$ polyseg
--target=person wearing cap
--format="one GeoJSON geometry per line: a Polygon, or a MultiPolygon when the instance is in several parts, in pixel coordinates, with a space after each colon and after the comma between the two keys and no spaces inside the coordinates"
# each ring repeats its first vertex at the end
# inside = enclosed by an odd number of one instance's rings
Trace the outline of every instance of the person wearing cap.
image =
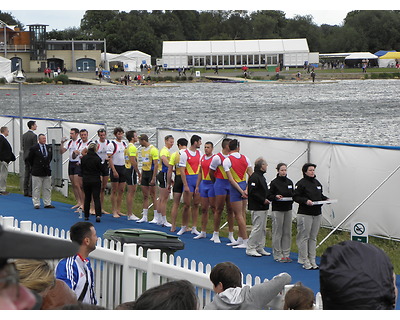
{"type": "Polygon", "coordinates": [[[19,276],[15,266],[10,259],[57,259],[67,257],[76,254],[79,248],[76,244],[69,241],[31,233],[26,233],[19,231],[4,230],[0,225],[0,310],[22,310],[39,309],[41,304],[40,296],[31,291],[19,283],[19,276]]]}
{"type": "Polygon", "coordinates": [[[10,193],[6,191],[6,185],[8,173],[8,167],[9,163],[16,160],[14,153],[12,152],[12,148],[10,144],[6,138],[9,134],[9,129],[6,127],[1,127],[0,130],[0,195],[7,195],[10,193]]]}
{"type": "Polygon", "coordinates": [[[90,263],[89,254],[96,249],[97,238],[96,231],[92,223],[85,221],[74,224],[70,229],[70,239],[79,245],[79,249],[77,254],[61,260],[56,267],[56,278],[64,281],[76,294],[78,298],[78,302],[90,304],[97,304],[94,287],[94,274],[90,263]]]}
{"type": "Polygon", "coordinates": [[[30,163],[32,170],[32,201],[35,209],[40,209],[40,196],[42,193],[44,208],[49,209],[55,208],[51,203],[51,192],[52,188],[51,183],[51,171],[50,164],[52,160],[52,147],[46,144],[46,136],[43,134],[39,134],[38,139],[38,144],[30,148],[29,154],[26,160],[30,163]]]}
{"type": "Polygon", "coordinates": [[[321,183],[316,178],[315,171],[316,165],[312,163],[307,163],[302,166],[303,178],[296,183],[293,198],[293,200],[299,204],[297,215],[297,235],[296,240],[298,248],[298,263],[302,264],[304,269],[309,270],[314,269],[318,269],[318,265],[316,263],[316,248],[317,236],[320,228],[322,213],[321,209],[322,205],[320,204],[314,204],[315,201],[323,201],[329,199],[323,193],[323,189],[321,183]]]}
{"type": "Polygon", "coordinates": [[[341,242],[326,249],[321,258],[319,274],[320,284],[320,291],[324,310],[391,310],[395,309],[397,297],[396,277],[393,266],[389,258],[383,250],[371,244],[348,240],[348,241],[341,242]]]}
{"type": "Polygon", "coordinates": [[[87,152],[81,159],[81,171],[83,180],[84,200],[84,208],[85,220],[89,220],[90,212],[90,205],[92,198],[94,203],[96,218],[96,222],[100,222],[102,213],[102,208],[100,199],[100,195],[101,187],[102,183],[101,178],[105,173],[106,168],[102,164],[101,158],[97,154],[98,143],[93,142],[88,145],[87,152]]]}

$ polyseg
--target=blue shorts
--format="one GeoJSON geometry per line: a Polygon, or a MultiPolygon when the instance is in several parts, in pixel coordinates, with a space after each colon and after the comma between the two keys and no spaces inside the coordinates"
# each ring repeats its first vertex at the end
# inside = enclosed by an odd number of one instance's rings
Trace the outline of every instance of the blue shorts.
{"type": "Polygon", "coordinates": [[[186,175],[186,179],[190,190],[190,192],[194,193],[195,191],[197,181],[198,177],[198,174],[193,174],[195,175],[186,175]]]}
{"type": "Polygon", "coordinates": [[[214,184],[212,181],[208,180],[202,180],[199,187],[200,193],[200,197],[204,198],[208,198],[215,197],[214,184]]]}
{"type": "MultiPolygon", "coordinates": [[[[241,201],[245,200],[239,192],[231,185],[230,190],[230,202],[234,202],[241,201]]],[[[242,190],[245,190],[247,185],[246,181],[243,181],[238,183],[242,190]]]]}
{"type": "Polygon", "coordinates": [[[214,186],[215,196],[220,195],[230,195],[230,187],[231,185],[228,179],[224,179],[216,178],[215,181],[214,186]]]}

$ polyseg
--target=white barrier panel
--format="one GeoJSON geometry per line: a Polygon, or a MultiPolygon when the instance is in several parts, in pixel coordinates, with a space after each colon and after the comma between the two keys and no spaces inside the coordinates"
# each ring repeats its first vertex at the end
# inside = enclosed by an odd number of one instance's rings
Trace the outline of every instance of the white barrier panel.
{"type": "MultiPolygon", "coordinates": [[[[349,231],[352,220],[361,220],[368,223],[370,234],[396,239],[400,239],[400,229],[398,228],[400,207],[399,187],[400,175],[400,148],[333,143],[320,141],[281,139],[266,137],[235,135],[231,133],[205,132],[198,132],[163,128],[157,129],[159,146],[164,146],[163,137],[171,133],[176,139],[184,137],[190,141],[190,137],[194,134],[201,135],[203,144],[208,140],[214,143],[219,142],[214,148],[214,154],[221,150],[220,143],[223,137],[237,138],[240,142],[241,153],[249,157],[252,162],[259,156],[263,156],[268,163],[268,170],[266,176],[268,183],[276,177],[276,163],[283,162],[289,164],[288,177],[295,183],[302,178],[301,169],[304,163],[311,162],[317,164],[316,173],[317,179],[322,183],[324,194],[338,202],[323,205],[323,225],[332,228],[339,226],[349,231]],[[344,221],[347,216],[354,211],[354,213],[344,221]]],[[[297,211],[296,204],[293,212],[297,211]]]]}

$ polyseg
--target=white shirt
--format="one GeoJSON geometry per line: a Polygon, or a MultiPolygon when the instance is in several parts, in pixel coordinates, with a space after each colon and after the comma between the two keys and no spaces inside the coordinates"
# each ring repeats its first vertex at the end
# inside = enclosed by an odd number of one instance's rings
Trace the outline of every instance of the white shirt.
{"type": "MultiPolygon", "coordinates": [[[[212,160],[210,164],[210,169],[215,170],[216,170],[218,166],[222,165],[220,156],[217,153],[212,160]]],[[[229,155],[230,154],[226,155],[225,155],[221,153],[220,153],[223,157],[227,158],[229,155]]]]}
{"type": "Polygon", "coordinates": [[[107,152],[108,146],[111,142],[110,141],[106,139],[104,142],[102,142],[99,140],[94,141],[97,143],[98,147],[97,153],[101,159],[102,161],[102,163],[104,163],[107,157],[107,152]]]}
{"type": "MultiPolygon", "coordinates": [[[[232,166],[232,164],[228,156],[223,162],[223,167],[226,172],[229,171],[232,166]]],[[[238,159],[242,156],[240,153],[236,152],[233,153],[229,155],[232,156],[238,159]]],[[[246,155],[245,157],[248,164],[248,167],[251,167],[251,163],[248,157],[246,155]]]]}
{"type": "MultiPolygon", "coordinates": [[[[181,167],[186,167],[187,160],[188,156],[187,157],[187,152],[184,151],[186,150],[181,150],[180,155],[180,160],[178,166],[181,167]]],[[[186,149],[192,157],[196,156],[198,150],[200,154],[199,160],[200,160],[203,154],[201,150],[197,149],[196,151],[191,151],[190,149],[186,149]]]]}
{"type": "Polygon", "coordinates": [[[107,149],[107,153],[112,159],[114,165],[121,166],[125,166],[125,157],[124,153],[125,149],[127,146],[125,142],[123,141],[120,142],[116,140],[113,140],[112,142],[108,144],[107,149]],[[114,142],[116,146],[116,150],[114,147],[114,142]]]}
{"type": "Polygon", "coordinates": [[[78,162],[79,160],[77,156],[77,158],[73,158],[72,155],[77,148],[78,148],[78,144],[80,141],[80,139],[75,140],[70,139],[64,143],[64,148],[68,150],[69,152],[69,161],[74,162],[78,162]]]}

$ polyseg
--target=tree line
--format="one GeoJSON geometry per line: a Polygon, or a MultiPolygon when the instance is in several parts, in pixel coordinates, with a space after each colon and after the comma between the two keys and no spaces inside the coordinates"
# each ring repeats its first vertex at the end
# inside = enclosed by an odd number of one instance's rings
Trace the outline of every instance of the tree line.
{"type": "MultiPolygon", "coordinates": [[[[87,10],[81,21],[80,27],[68,28],[64,30],[54,30],[47,33],[48,39],[69,40],[107,39],[107,52],[116,53],[132,50],[137,50],[150,54],[154,59],[162,56],[162,41],[232,40],[295,38],[306,38],[311,52],[329,53],[340,52],[358,52],[365,51],[373,53],[379,50],[400,50],[400,10],[355,10],[348,13],[342,24],[338,25],[323,24],[319,27],[314,21],[312,15],[297,15],[292,18],[286,18],[284,11],[271,10],[249,11],[240,10],[224,11],[204,11],[188,10],[154,11],[134,10],[128,12],[115,10],[87,10]]],[[[10,24],[17,24],[24,28],[23,24],[8,13],[0,11],[0,20],[10,24]]]]}

